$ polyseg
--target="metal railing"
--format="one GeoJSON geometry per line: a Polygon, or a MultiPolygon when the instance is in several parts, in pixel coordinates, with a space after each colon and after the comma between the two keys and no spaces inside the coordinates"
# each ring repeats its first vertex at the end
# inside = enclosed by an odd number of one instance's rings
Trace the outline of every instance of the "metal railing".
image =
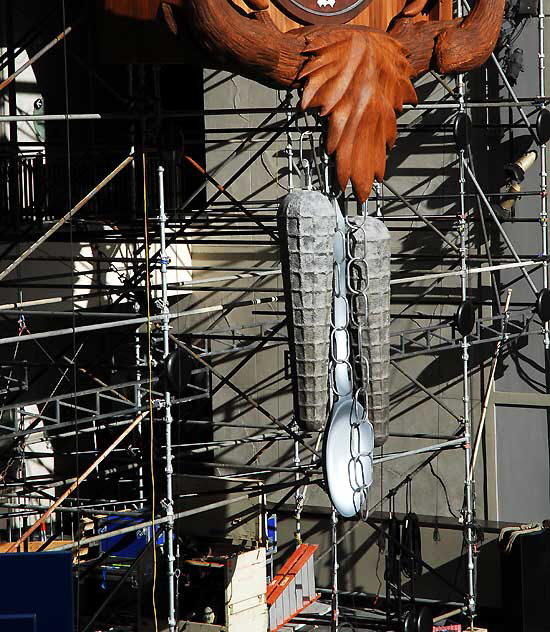
{"type": "MultiPolygon", "coordinates": [[[[63,215],[71,204],[82,198],[124,158],[123,152],[112,153],[98,152],[72,154],[69,162],[67,155],[50,151],[22,154],[4,154],[0,153],[0,226],[7,226],[56,220],[63,215]]],[[[138,165],[124,171],[87,204],[79,215],[83,219],[115,219],[119,221],[130,220],[140,215],[143,202],[141,170],[138,165]]],[[[162,161],[166,171],[166,191],[168,213],[183,206],[186,189],[186,177],[181,159],[173,155],[159,157],[148,154],[146,165],[147,193],[151,206],[158,198],[156,172],[162,161]]]]}

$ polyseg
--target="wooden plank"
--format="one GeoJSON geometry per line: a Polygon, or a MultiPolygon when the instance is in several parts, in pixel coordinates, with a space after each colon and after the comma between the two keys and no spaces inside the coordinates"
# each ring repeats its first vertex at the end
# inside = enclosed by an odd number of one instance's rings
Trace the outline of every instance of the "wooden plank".
{"type": "Polygon", "coordinates": [[[268,613],[265,601],[266,580],[265,576],[266,564],[264,547],[239,554],[228,560],[226,568],[226,592],[225,596],[226,624],[227,632],[239,632],[265,630],[268,624],[268,613]]]}
{"type": "MultiPolygon", "coordinates": [[[[50,551],[63,546],[72,544],[74,541],[66,540],[57,540],[48,544],[48,546],[43,550],[50,551]]],[[[35,552],[45,543],[40,541],[29,541],[28,544],[28,552],[35,552]]],[[[0,544],[0,554],[3,553],[9,552],[10,547],[11,547],[16,543],[12,542],[6,542],[0,544]]]]}
{"type": "Polygon", "coordinates": [[[259,595],[265,595],[266,586],[265,571],[265,547],[250,551],[241,553],[227,561],[227,582],[226,599],[228,604],[235,606],[242,602],[248,602],[251,598],[255,598],[259,595]]]}

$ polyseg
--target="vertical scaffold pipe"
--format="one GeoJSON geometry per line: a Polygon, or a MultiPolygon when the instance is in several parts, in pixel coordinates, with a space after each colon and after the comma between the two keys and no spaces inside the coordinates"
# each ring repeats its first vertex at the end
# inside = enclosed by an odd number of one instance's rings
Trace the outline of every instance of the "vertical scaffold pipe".
{"type": "MultiPolygon", "coordinates": [[[[134,348],[136,367],[136,383],[134,387],[134,403],[136,411],[140,410],[142,405],[142,394],[141,389],[142,369],[141,346],[139,333],[137,331],[134,335],[134,348]]],[[[140,464],[138,471],[138,489],[139,507],[143,509],[145,502],[145,481],[143,464],[140,464]]],[[[143,437],[143,426],[140,424],[138,431],[140,437],[143,437]]],[[[139,313],[139,305],[137,301],[134,305],[134,309],[136,313],[139,313]]]]}
{"type": "MultiPolygon", "coordinates": [[[[472,433],[470,408],[469,367],[469,344],[468,337],[464,336],[462,340],[463,380],[463,418],[465,479],[464,486],[464,530],[467,553],[466,557],[468,586],[466,612],[472,628],[476,610],[476,583],[473,523],[475,519],[474,490],[474,484],[473,475],[470,471],[471,451],[471,437],[472,433]]],[[[465,204],[465,149],[459,149],[459,158],[460,214],[459,222],[461,279],[461,293],[462,301],[466,301],[468,285],[467,256],[468,238],[467,232],[468,226],[465,204]]],[[[465,111],[464,96],[464,84],[460,76],[459,86],[460,112],[465,111]]]]}
{"type": "MultiPolygon", "coordinates": [[[[462,342],[463,378],[463,424],[465,480],[464,485],[464,507],[463,511],[464,527],[464,534],[467,551],[466,555],[468,592],[465,607],[472,630],[476,611],[476,583],[473,523],[475,519],[475,502],[473,477],[470,473],[471,450],[471,435],[470,394],[468,369],[469,365],[469,344],[468,337],[464,336],[462,342]]],[[[465,180],[466,164],[465,150],[461,147],[459,154],[460,215],[459,220],[461,279],[461,291],[462,301],[467,300],[468,279],[467,266],[468,230],[468,221],[465,204],[466,198],[465,180]]],[[[466,110],[464,76],[459,73],[457,81],[459,112],[463,114],[466,110]]],[[[463,17],[464,6],[468,7],[468,0],[459,0],[457,6],[458,18],[463,17]]]]}
{"type": "MultiPolygon", "coordinates": [[[[168,626],[169,632],[175,632],[176,628],[175,581],[174,532],[174,517],[172,484],[173,472],[172,432],[171,396],[169,390],[165,386],[164,395],[164,404],[166,475],[166,498],[164,504],[167,518],[166,539],[168,593],[168,626]]],[[[168,298],[167,269],[169,261],[166,246],[166,221],[164,187],[164,169],[161,165],[158,169],[159,199],[159,221],[161,248],[160,266],[161,270],[162,306],[163,359],[169,355],[169,342],[170,316],[168,298]]]]}
{"type": "Polygon", "coordinates": [[[331,515],[331,532],[332,554],[332,601],[331,632],[338,632],[339,628],[339,601],[338,578],[339,563],[338,558],[338,513],[333,507],[331,515]]]}
{"type": "MultiPolygon", "coordinates": [[[[539,219],[541,225],[542,237],[542,254],[544,255],[543,272],[543,288],[547,289],[549,286],[549,267],[546,258],[549,252],[548,243],[548,213],[547,190],[547,167],[546,144],[540,145],[540,187],[541,203],[539,219]]],[[[542,105],[546,100],[545,90],[545,44],[544,40],[545,0],[539,0],[538,13],[538,61],[539,97],[542,105]]],[[[544,345],[546,350],[550,350],[550,323],[544,322],[544,345]]]]}

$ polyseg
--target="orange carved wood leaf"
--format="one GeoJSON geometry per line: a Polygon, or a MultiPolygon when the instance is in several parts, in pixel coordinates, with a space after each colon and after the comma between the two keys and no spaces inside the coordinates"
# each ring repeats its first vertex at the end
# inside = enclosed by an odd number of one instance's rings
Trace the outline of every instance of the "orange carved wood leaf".
{"type": "Polygon", "coordinates": [[[365,29],[355,29],[337,28],[308,35],[305,52],[310,58],[299,76],[305,83],[301,104],[302,109],[320,108],[320,114],[328,118],[327,152],[335,155],[338,184],[344,190],[350,180],[359,199],[363,201],[367,198],[374,180],[383,181],[387,148],[391,148],[395,142],[397,132],[396,112],[400,112],[404,103],[417,104],[417,96],[410,80],[414,70],[406,58],[405,51],[398,42],[386,34],[365,29]]]}

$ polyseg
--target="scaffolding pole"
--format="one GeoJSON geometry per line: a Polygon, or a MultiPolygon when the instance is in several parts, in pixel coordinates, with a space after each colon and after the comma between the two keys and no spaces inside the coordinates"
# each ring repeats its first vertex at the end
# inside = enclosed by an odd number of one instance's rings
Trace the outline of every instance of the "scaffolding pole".
{"type": "MultiPolygon", "coordinates": [[[[467,550],[466,554],[467,592],[465,596],[465,612],[469,620],[472,630],[476,609],[476,586],[473,530],[472,525],[475,515],[475,501],[469,467],[471,456],[471,430],[469,368],[469,346],[468,335],[463,335],[462,342],[462,370],[463,404],[462,437],[464,452],[464,501],[463,505],[464,535],[467,550]]],[[[468,214],[466,208],[466,183],[465,172],[468,167],[465,154],[465,147],[458,147],[460,208],[458,229],[460,241],[460,267],[461,271],[460,284],[461,298],[464,303],[468,297],[468,243],[469,233],[468,214]]],[[[465,96],[464,74],[460,73],[457,77],[457,93],[459,109],[458,116],[465,116],[467,107],[465,96]]],[[[463,18],[464,6],[469,8],[466,0],[459,0],[457,6],[457,13],[459,18],[463,18]]]]}
{"type": "MultiPolygon", "coordinates": [[[[548,211],[547,188],[547,164],[546,143],[540,145],[540,210],[539,219],[541,227],[542,255],[547,258],[549,252],[548,243],[548,211]]],[[[538,68],[539,98],[544,102],[546,89],[545,86],[545,51],[544,42],[545,0],[539,0],[537,25],[538,31],[538,68]]],[[[544,345],[546,350],[550,351],[550,326],[548,322],[544,322],[544,345]]],[[[549,289],[549,270],[548,261],[546,260],[543,266],[543,289],[549,289]]]]}
{"type": "MultiPolygon", "coordinates": [[[[163,506],[167,517],[166,530],[166,547],[168,594],[168,624],[169,632],[174,632],[176,628],[175,575],[174,532],[173,474],[172,429],[171,394],[165,379],[164,396],[165,452],[166,496],[163,506]]],[[[159,165],[158,172],[159,202],[159,219],[161,252],[160,257],[160,267],[162,283],[162,325],[163,357],[165,361],[170,352],[169,329],[170,331],[170,314],[168,298],[168,286],[167,279],[169,258],[166,247],[166,220],[164,185],[164,167],[159,165]]]]}
{"type": "Polygon", "coordinates": [[[58,43],[60,42],[72,31],[73,27],[68,27],[58,35],[26,62],[23,64],[4,81],[0,83],[0,93],[28,68],[41,58],[41,57],[58,43]]]}
{"type": "Polygon", "coordinates": [[[64,501],[107,457],[128,435],[141,421],[144,417],[148,415],[148,411],[137,416],[132,422],[110,445],[101,455],[96,458],[93,462],[67,489],[49,508],[46,512],[29,527],[21,536],[18,541],[13,543],[7,548],[6,552],[15,552],[47,519],[64,501]]]}

